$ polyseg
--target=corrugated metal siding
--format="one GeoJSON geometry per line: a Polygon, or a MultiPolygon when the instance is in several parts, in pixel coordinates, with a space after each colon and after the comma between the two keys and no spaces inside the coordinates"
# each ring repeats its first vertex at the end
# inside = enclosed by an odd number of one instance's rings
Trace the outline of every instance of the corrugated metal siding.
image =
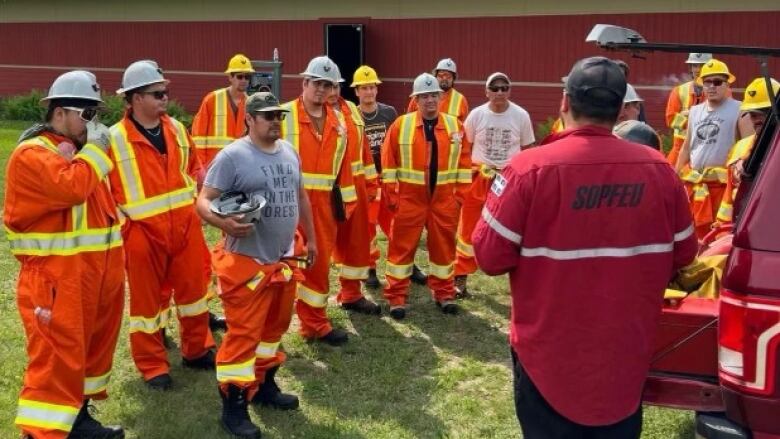
{"type": "MultiPolygon", "coordinates": [[[[662,127],[666,91],[644,90],[641,86],[673,85],[685,72],[683,54],[649,54],[646,59],[631,59],[625,54],[609,54],[583,42],[585,36],[595,23],[612,23],[636,29],[650,41],[661,42],[717,43],[780,47],[780,34],[771,31],[780,21],[780,12],[756,12],[683,14],[592,15],[422,19],[369,19],[366,24],[366,59],[384,78],[407,78],[404,82],[388,81],[380,89],[380,99],[402,109],[405,105],[412,84],[407,80],[428,69],[441,57],[453,57],[458,64],[460,82],[457,86],[469,99],[473,107],[484,102],[484,88],[481,81],[494,70],[505,71],[514,81],[536,83],[513,88],[513,99],[528,109],[536,123],[556,114],[561,96],[560,79],[577,59],[591,55],[606,55],[624,59],[631,64],[631,79],[646,100],[650,122],[658,128],[662,127]]],[[[297,21],[70,23],[35,24],[31,23],[3,24],[0,28],[0,65],[81,66],[95,69],[105,90],[118,89],[121,69],[134,60],[146,58],[156,59],[173,80],[171,87],[174,97],[194,111],[206,91],[226,85],[221,73],[228,58],[239,51],[255,59],[270,59],[274,47],[278,47],[286,74],[296,74],[304,69],[309,59],[323,52],[323,25],[328,19],[297,21]],[[179,74],[174,71],[187,71],[195,74],[179,74]]],[[[0,94],[20,93],[33,88],[46,89],[59,71],[0,67],[0,94]]],[[[742,87],[759,73],[756,61],[728,56],[724,58],[738,77],[737,86],[742,87]]],[[[300,91],[300,80],[290,78],[283,81],[283,99],[292,98],[300,91]]],[[[780,63],[775,60],[770,63],[771,72],[780,77],[780,63]]],[[[342,72],[348,80],[351,72],[342,72]]]]}

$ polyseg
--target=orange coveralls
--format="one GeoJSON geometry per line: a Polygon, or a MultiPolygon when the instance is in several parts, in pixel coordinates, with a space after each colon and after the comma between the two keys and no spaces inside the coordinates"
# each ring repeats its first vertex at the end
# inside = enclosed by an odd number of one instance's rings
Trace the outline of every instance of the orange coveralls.
{"type": "Polygon", "coordinates": [[[201,168],[192,148],[192,141],[183,124],[165,115],[160,118],[168,153],[162,155],[137,129],[127,114],[119,122],[110,128],[112,145],[109,154],[116,167],[109,175],[112,192],[121,212],[127,217],[122,232],[125,243],[127,272],[130,291],[130,341],[133,360],[146,381],[169,372],[169,364],[160,332],[165,326],[170,297],[164,291],[172,291],[180,326],[182,356],[187,359],[199,358],[215,345],[208,326],[208,313],[203,265],[204,239],[199,219],[194,210],[195,183],[193,177],[201,168]]]}
{"type": "Polygon", "coordinates": [[[336,299],[341,303],[353,303],[363,298],[360,281],[367,278],[370,265],[370,248],[371,240],[369,228],[369,199],[376,198],[377,188],[377,175],[364,130],[364,123],[359,109],[352,103],[339,97],[339,121],[347,127],[349,159],[356,189],[357,199],[354,210],[346,221],[338,224],[336,244],[333,257],[339,271],[340,289],[336,299]]]}
{"type": "Polygon", "coordinates": [[[352,172],[350,158],[356,155],[348,150],[347,131],[340,125],[338,116],[334,112],[330,105],[325,105],[326,118],[322,134],[318,134],[303,105],[302,96],[282,105],[290,112],[282,123],[282,137],[291,143],[300,156],[303,176],[303,184],[311,204],[318,254],[314,265],[304,270],[305,280],[297,284],[297,294],[296,311],[301,322],[299,333],[306,338],[318,338],[328,334],[333,329],[326,315],[329,287],[329,272],[331,260],[336,246],[338,223],[335,218],[332,197],[334,183],[338,183],[343,201],[347,220],[354,212],[358,198],[352,172]]]}
{"type": "Polygon", "coordinates": [[[208,93],[203,99],[199,109],[193,119],[191,131],[197,154],[205,172],[213,159],[220,150],[236,139],[244,135],[246,128],[244,121],[246,96],[242,96],[240,101],[236,103],[237,110],[235,113],[230,102],[229,88],[222,88],[208,93]]]}
{"type": "Polygon", "coordinates": [[[418,111],[399,117],[389,129],[382,150],[382,192],[386,195],[389,208],[395,211],[388,248],[386,277],[388,284],[383,293],[391,306],[406,304],[415,251],[423,228],[428,229],[427,244],[430,262],[428,285],[437,301],[449,300],[454,297],[454,265],[456,254],[455,241],[460,207],[471,182],[471,145],[464,136],[462,124],[453,116],[440,112],[434,129],[438,148],[438,170],[427,169],[430,163],[431,144],[426,141],[422,119],[418,111]],[[429,172],[437,172],[437,182],[432,191],[429,186],[429,172]]]}
{"type": "Polygon", "coordinates": [[[675,166],[681,148],[686,136],[688,117],[680,114],[682,111],[689,110],[693,106],[699,104],[704,101],[703,93],[696,95],[694,85],[694,81],[689,81],[675,87],[670,93],[667,102],[665,113],[666,125],[673,130],[673,140],[672,147],[667,157],[670,163],[675,166]]]}
{"type": "Polygon", "coordinates": [[[455,276],[472,274],[478,269],[474,254],[471,236],[480,218],[487,195],[497,171],[485,165],[474,163],[472,167],[472,183],[464,198],[460,214],[460,219],[457,232],[455,276]]]}
{"type": "Polygon", "coordinates": [[[104,179],[113,166],[106,154],[94,145],[85,145],[72,159],[67,150],[76,151],[69,139],[48,132],[24,141],[13,152],[8,162],[4,208],[4,224],[11,251],[21,263],[17,287],[17,301],[27,340],[26,346],[28,359],[15,422],[26,433],[38,438],[66,438],[85,399],[104,399],[122,318],[124,281],[122,242],[116,208],[104,179]],[[51,319],[47,325],[36,314],[36,309],[51,309],[51,319]]]}

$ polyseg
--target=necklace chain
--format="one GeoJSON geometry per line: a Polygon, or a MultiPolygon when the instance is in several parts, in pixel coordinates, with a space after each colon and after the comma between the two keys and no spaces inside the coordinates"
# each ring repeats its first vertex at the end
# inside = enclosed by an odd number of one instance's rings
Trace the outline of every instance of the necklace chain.
{"type": "Polygon", "coordinates": [[[373,115],[369,116],[369,113],[362,112],[362,109],[361,112],[362,114],[364,119],[370,121],[376,118],[378,114],[379,110],[379,106],[377,104],[377,108],[374,110],[373,115]]]}
{"type": "Polygon", "coordinates": [[[154,129],[149,129],[145,127],[143,127],[146,132],[152,136],[156,137],[160,135],[161,129],[161,125],[158,125],[156,129],[156,133],[154,129]]]}

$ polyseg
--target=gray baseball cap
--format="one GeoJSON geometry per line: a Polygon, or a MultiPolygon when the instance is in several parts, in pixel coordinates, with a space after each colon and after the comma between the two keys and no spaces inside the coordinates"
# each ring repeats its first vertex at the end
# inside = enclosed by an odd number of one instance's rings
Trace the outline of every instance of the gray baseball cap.
{"type": "Polygon", "coordinates": [[[566,94],[575,97],[580,101],[587,102],[593,105],[608,107],[621,106],[627,89],[627,83],[622,70],[616,62],[604,57],[591,57],[582,59],[575,63],[565,82],[565,88],[566,94]]]}
{"type": "Polygon", "coordinates": [[[288,112],[289,111],[281,107],[277,98],[271,92],[259,92],[254,94],[253,94],[247,99],[246,108],[247,113],[253,114],[261,112],[280,111],[288,112]]]}

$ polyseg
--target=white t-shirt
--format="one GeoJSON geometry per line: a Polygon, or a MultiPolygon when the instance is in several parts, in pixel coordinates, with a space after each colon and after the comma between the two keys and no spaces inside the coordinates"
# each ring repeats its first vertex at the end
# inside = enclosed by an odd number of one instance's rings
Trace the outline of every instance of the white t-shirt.
{"type": "Polygon", "coordinates": [[[510,102],[508,107],[503,113],[496,113],[490,110],[488,102],[472,110],[467,117],[464,124],[467,139],[473,143],[472,156],[472,162],[485,164],[502,170],[512,157],[520,151],[522,146],[529,145],[535,141],[532,125],[528,112],[520,106],[510,102]]]}
{"type": "Polygon", "coordinates": [[[740,111],[740,102],[728,97],[721,105],[711,111],[708,107],[707,102],[691,107],[688,120],[688,130],[690,134],[690,168],[700,171],[707,167],[725,167],[729,151],[736,140],[736,126],[740,111]]]}

